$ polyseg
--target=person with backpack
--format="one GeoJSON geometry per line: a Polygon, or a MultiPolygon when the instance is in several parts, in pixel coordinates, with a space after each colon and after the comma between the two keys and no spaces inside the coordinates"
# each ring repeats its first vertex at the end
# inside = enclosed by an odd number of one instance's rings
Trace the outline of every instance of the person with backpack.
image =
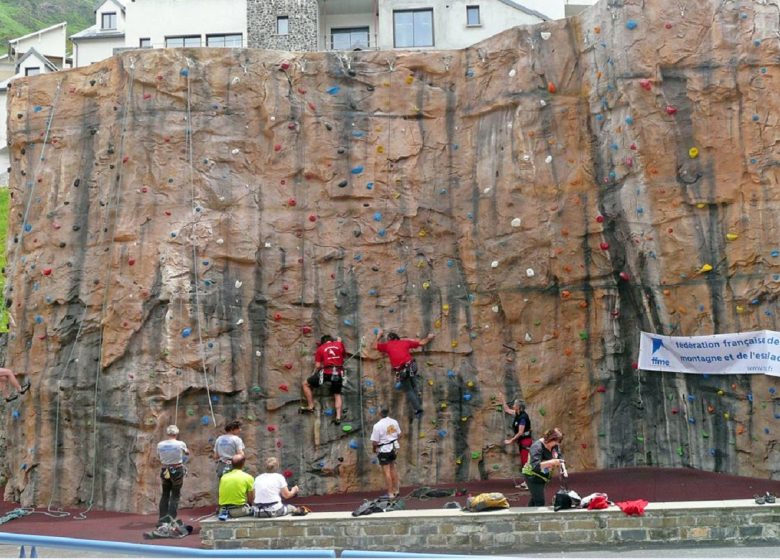
{"type": "Polygon", "coordinates": [[[397,383],[406,391],[407,399],[413,410],[413,414],[418,418],[422,417],[423,411],[417,363],[410,353],[412,349],[424,346],[434,338],[436,334],[430,333],[422,339],[403,339],[393,332],[388,333],[386,342],[379,342],[383,334],[383,329],[377,329],[375,346],[377,350],[388,355],[391,367],[397,383]]]}
{"type": "Polygon", "coordinates": [[[563,437],[562,431],[558,428],[554,428],[545,432],[542,438],[532,443],[529,452],[529,458],[522,470],[528,489],[532,494],[527,507],[545,507],[545,487],[550,481],[555,470],[562,467],[563,459],[560,447],[563,437]]]}
{"type": "Polygon", "coordinates": [[[342,388],[345,370],[343,366],[346,356],[346,350],[340,338],[334,339],[329,335],[323,335],[315,355],[315,372],[303,382],[302,387],[307,403],[307,407],[301,407],[300,412],[305,413],[310,413],[314,412],[313,388],[317,388],[325,382],[328,382],[330,393],[334,396],[335,416],[334,423],[339,426],[342,416],[342,388]]]}

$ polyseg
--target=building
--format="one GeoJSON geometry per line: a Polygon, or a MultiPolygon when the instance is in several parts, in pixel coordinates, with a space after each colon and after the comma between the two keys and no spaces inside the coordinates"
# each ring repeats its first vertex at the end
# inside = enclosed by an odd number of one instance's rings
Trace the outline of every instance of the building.
{"type": "Polygon", "coordinates": [[[565,0],[565,17],[570,17],[576,15],[580,13],[589,7],[595,4],[599,0],[565,0]]]}
{"type": "Polygon", "coordinates": [[[126,11],[125,0],[105,0],[95,9],[95,24],[84,30],[71,36],[71,40],[73,47],[73,63],[74,67],[86,66],[112,56],[116,51],[124,48],[126,43],[125,37],[126,17],[126,11]]]}

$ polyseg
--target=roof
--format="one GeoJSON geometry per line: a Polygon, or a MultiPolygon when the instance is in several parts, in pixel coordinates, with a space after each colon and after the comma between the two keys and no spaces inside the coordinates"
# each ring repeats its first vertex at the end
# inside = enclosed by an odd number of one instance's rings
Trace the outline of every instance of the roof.
{"type": "Polygon", "coordinates": [[[123,2],[119,0],[104,0],[104,1],[100,3],[94,11],[94,13],[96,13],[100,7],[107,3],[111,3],[115,4],[118,8],[122,10],[122,12],[125,12],[125,6],[123,2]]]}
{"type": "Polygon", "coordinates": [[[62,22],[57,24],[56,24],[44,29],[33,32],[20,37],[8,40],[9,44],[13,44],[22,40],[51,31],[57,28],[62,27],[66,27],[68,22],[62,22]]]}
{"type": "Polygon", "coordinates": [[[125,36],[125,32],[114,30],[104,31],[100,29],[98,25],[94,25],[80,32],[70,36],[71,40],[76,40],[112,38],[121,38],[125,36]]]}
{"type": "Polygon", "coordinates": [[[33,46],[16,62],[16,73],[12,76],[0,82],[0,92],[8,90],[7,89],[9,82],[18,77],[20,67],[25,60],[31,57],[37,58],[46,68],[52,72],[56,72],[60,70],[44,56],[39,53],[33,46]]]}
{"type": "Polygon", "coordinates": [[[532,9],[526,7],[518,3],[511,0],[497,0],[506,5],[516,9],[525,13],[539,18],[544,21],[549,21],[552,19],[550,17],[542,13],[532,9]]]}

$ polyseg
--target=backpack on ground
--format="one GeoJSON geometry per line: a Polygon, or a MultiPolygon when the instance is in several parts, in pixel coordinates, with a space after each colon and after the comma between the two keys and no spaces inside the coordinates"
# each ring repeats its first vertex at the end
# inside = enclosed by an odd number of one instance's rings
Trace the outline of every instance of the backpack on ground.
{"type": "Polygon", "coordinates": [[[465,510],[473,512],[479,512],[488,510],[505,509],[510,507],[508,500],[502,493],[496,492],[491,493],[482,493],[472,497],[467,498],[465,510]]]}

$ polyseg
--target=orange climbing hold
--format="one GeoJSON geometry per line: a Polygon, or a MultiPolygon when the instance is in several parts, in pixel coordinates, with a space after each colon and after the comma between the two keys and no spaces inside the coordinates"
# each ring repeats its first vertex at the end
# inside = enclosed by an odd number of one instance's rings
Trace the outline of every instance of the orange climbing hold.
{"type": "Polygon", "coordinates": [[[549,93],[553,94],[557,93],[557,88],[556,86],[552,81],[548,82],[547,87],[549,93]]]}

